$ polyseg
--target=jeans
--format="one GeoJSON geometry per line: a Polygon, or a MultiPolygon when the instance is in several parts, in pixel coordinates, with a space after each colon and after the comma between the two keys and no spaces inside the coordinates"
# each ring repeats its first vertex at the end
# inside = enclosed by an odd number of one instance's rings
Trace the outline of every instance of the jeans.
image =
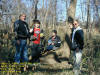
{"type": "Polygon", "coordinates": [[[32,52],[32,62],[36,62],[39,58],[41,56],[41,52],[40,45],[38,44],[34,44],[33,42],[33,45],[31,49],[32,50],[31,54],[32,52]]]}
{"type": "Polygon", "coordinates": [[[52,45],[48,45],[46,49],[47,51],[52,50],[54,46],[52,45]]]}
{"type": "Polygon", "coordinates": [[[54,50],[58,49],[60,47],[56,47],[53,45],[48,45],[46,49],[47,51],[54,50]]]}
{"type": "Polygon", "coordinates": [[[74,51],[74,71],[75,75],[79,75],[80,69],[81,60],[82,56],[82,50],[79,50],[79,52],[74,51]]]}
{"type": "Polygon", "coordinates": [[[80,65],[82,56],[82,51],[80,49],[79,52],[76,52],[75,50],[74,55],[74,68],[76,69],[80,69],[80,65]]]}
{"type": "Polygon", "coordinates": [[[28,60],[28,56],[27,45],[27,40],[19,40],[20,42],[20,44],[17,44],[16,42],[16,47],[15,60],[16,63],[20,63],[20,61],[25,62],[29,61],[28,60]]]}

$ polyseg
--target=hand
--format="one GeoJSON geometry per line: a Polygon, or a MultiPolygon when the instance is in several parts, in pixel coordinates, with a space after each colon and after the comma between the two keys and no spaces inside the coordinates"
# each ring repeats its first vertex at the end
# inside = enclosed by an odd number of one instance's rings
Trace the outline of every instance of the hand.
{"type": "Polygon", "coordinates": [[[79,52],[79,48],[77,46],[76,51],[77,52],[79,52]]]}
{"type": "Polygon", "coordinates": [[[31,30],[28,32],[32,33],[33,31],[33,29],[29,29],[31,30]]]}
{"type": "Polygon", "coordinates": [[[54,43],[51,44],[54,45],[54,43]]]}
{"type": "Polygon", "coordinates": [[[20,40],[17,40],[17,44],[19,45],[20,44],[20,40]]]}
{"type": "Polygon", "coordinates": [[[50,45],[50,43],[47,44],[50,45]]]}
{"type": "Polygon", "coordinates": [[[35,41],[37,39],[34,35],[33,38],[35,41]]]}

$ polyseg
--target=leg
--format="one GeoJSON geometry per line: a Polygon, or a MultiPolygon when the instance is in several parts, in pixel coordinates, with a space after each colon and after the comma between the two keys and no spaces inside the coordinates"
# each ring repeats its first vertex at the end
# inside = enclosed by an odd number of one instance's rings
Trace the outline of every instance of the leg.
{"type": "Polygon", "coordinates": [[[19,46],[16,42],[16,50],[15,57],[15,61],[16,63],[20,63],[21,53],[21,48],[20,50],[21,44],[20,42],[19,46]]]}
{"type": "Polygon", "coordinates": [[[27,62],[28,61],[28,57],[27,44],[27,40],[22,40],[22,48],[21,46],[22,52],[22,56],[21,54],[22,58],[22,62],[27,62]]]}
{"type": "Polygon", "coordinates": [[[48,45],[50,46],[47,46],[46,50],[49,51],[53,49],[53,45],[48,45]]]}
{"type": "Polygon", "coordinates": [[[80,71],[80,66],[82,55],[82,51],[80,50],[79,52],[75,52],[74,61],[75,65],[74,63],[74,71],[75,75],[79,75],[80,71]]]}
{"type": "Polygon", "coordinates": [[[80,69],[80,65],[82,56],[82,51],[81,50],[78,52],[76,52],[76,57],[75,64],[77,69],[80,69]]]}
{"type": "Polygon", "coordinates": [[[55,47],[54,45],[53,50],[56,50],[60,47],[55,47]]]}

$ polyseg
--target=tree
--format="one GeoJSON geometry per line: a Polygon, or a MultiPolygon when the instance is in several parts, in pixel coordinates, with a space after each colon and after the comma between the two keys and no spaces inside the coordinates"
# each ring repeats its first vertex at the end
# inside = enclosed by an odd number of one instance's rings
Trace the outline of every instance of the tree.
{"type": "Polygon", "coordinates": [[[73,22],[71,21],[75,18],[76,6],[77,0],[70,0],[70,5],[68,9],[68,13],[67,11],[68,15],[68,22],[73,22]]]}
{"type": "Polygon", "coordinates": [[[35,10],[34,15],[35,13],[35,19],[37,19],[37,12],[38,8],[37,10],[37,5],[39,1],[38,0],[34,0],[35,4],[35,10]]]}

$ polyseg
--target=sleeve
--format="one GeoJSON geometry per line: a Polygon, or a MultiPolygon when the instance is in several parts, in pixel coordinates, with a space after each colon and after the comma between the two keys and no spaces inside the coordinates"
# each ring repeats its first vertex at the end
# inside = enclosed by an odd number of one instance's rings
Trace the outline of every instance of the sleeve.
{"type": "Polygon", "coordinates": [[[33,29],[32,27],[33,31],[28,33],[30,34],[30,36],[34,34],[34,27],[33,29]]]}
{"type": "Polygon", "coordinates": [[[60,37],[57,36],[57,39],[55,44],[53,44],[57,47],[60,47],[61,45],[61,41],[60,37]]]}
{"type": "Polygon", "coordinates": [[[21,22],[19,23],[18,34],[21,34],[18,36],[25,37],[29,38],[30,37],[28,25],[26,22],[21,22]]]}
{"type": "Polygon", "coordinates": [[[18,27],[19,27],[18,21],[15,21],[14,24],[14,32],[17,32],[18,31],[18,27]]]}
{"type": "Polygon", "coordinates": [[[47,42],[49,43],[47,44],[52,44],[52,39],[51,41],[52,37],[50,37],[47,42]]]}
{"type": "Polygon", "coordinates": [[[27,23],[26,22],[23,28],[23,31],[25,35],[25,36],[30,37],[29,28],[27,23]]]}
{"type": "Polygon", "coordinates": [[[77,32],[77,36],[78,46],[80,49],[83,49],[84,43],[84,34],[83,30],[81,30],[77,32]]]}

